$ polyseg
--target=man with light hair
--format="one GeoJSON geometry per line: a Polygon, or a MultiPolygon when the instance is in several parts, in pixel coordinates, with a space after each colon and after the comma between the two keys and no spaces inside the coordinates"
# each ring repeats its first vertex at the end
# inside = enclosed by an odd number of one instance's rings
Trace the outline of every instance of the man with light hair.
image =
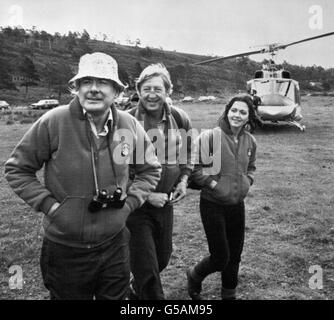
{"type": "Polygon", "coordinates": [[[180,131],[187,132],[191,129],[191,123],[189,118],[183,110],[172,106],[166,101],[172,92],[172,84],[168,70],[162,64],[152,64],[145,68],[140,75],[136,83],[136,87],[139,98],[139,104],[129,111],[144,127],[155,146],[158,158],[162,165],[162,171],[161,178],[154,192],[151,192],[145,204],[130,215],[127,224],[131,234],[130,245],[130,258],[131,268],[134,278],[131,288],[130,299],[165,299],[160,278],[160,273],[168,264],[172,250],[173,204],[178,202],[186,195],[187,181],[193,167],[191,159],[191,144],[187,142],[187,136],[180,134],[180,131]],[[185,161],[181,161],[182,155],[185,161]]]}
{"type": "Polygon", "coordinates": [[[130,270],[129,263],[129,233],[126,227],[126,220],[130,212],[140,207],[155,188],[160,177],[161,167],[154,152],[154,148],[140,124],[126,112],[117,110],[114,104],[115,99],[125,86],[119,79],[117,62],[107,54],[97,52],[81,56],[78,73],[69,81],[74,87],[75,97],[69,105],[58,107],[46,113],[34,123],[15,148],[5,166],[5,175],[10,185],[19,196],[37,211],[44,212],[43,222],[44,234],[40,264],[45,287],[50,291],[50,299],[125,299],[128,290],[130,270]],[[133,182],[129,188],[129,158],[133,152],[144,161],[130,165],[134,175],[133,182]],[[130,150],[127,143],[117,132],[130,132],[133,141],[129,144],[142,147],[130,150]],[[36,172],[44,166],[44,185],[37,179],[36,172]]]}

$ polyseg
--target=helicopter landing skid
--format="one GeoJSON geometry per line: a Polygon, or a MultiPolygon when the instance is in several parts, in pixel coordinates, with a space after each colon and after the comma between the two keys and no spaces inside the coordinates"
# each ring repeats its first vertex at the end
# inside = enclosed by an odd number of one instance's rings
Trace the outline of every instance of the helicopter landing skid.
{"type": "Polygon", "coordinates": [[[306,128],[305,125],[303,125],[296,121],[288,121],[288,123],[292,124],[299,128],[302,132],[304,132],[306,128]]]}

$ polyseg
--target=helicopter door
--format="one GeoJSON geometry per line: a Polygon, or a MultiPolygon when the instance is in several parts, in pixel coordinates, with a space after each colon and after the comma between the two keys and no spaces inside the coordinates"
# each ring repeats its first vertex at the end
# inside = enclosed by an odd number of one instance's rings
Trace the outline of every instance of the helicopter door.
{"type": "Polygon", "coordinates": [[[298,104],[300,103],[300,99],[299,92],[298,83],[295,81],[291,79],[292,80],[277,80],[275,93],[276,93],[285,97],[289,99],[295,103],[298,104]]]}

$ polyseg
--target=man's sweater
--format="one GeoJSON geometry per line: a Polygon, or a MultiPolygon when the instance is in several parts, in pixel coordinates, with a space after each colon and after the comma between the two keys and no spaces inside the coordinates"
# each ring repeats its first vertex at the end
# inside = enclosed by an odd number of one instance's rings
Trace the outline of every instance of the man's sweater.
{"type": "Polygon", "coordinates": [[[48,112],[35,122],[15,148],[5,166],[5,176],[13,190],[25,201],[36,210],[45,213],[43,224],[46,237],[53,241],[74,247],[88,247],[95,246],[115,236],[125,225],[126,219],[129,213],[142,205],[150,192],[154,190],[160,178],[161,167],[155,154],[154,149],[141,125],[132,117],[125,112],[117,110],[114,106],[111,107],[113,119],[109,139],[105,139],[98,147],[93,140],[89,123],[77,98],[74,98],[70,105],[58,107],[48,112]],[[121,187],[127,197],[124,207],[120,209],[109,208],[92,213],[88,210],[88,206],[95,192],[92,154],[95,161],[99,190],[106,189],[111,195],[117,187],[121,187]],[[129,168],[128,161],[134,151],[139,159],[145,159],[141,163],[131,164],[132,169],[135,173],[135,179],[127,191],[129,168]],[[36,171],[41,169],[45,164],[44,173],[44,185],[36,178],[36,171]],[[128,156],[118,154],[126,147],[125,143],[133,147],[128,156]],[[47,215],[54,202],[59,202],[60,206],[51,216],[47,215]],[[121,134],[122,130],[127,133],[127,139],[132,141],[121,140],[121,134]],[[114,158],[110,160],[110,151],[114,158]],[[111,164],[113,160],[114,171],[111,164]]]}

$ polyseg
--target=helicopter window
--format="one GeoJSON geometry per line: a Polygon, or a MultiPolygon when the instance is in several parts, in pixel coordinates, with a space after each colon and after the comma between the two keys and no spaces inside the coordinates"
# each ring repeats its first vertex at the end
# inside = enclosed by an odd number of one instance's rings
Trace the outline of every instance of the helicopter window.
{"type": "Polygon", "coordinates": [[[255,89],[257,92],[257,96],[261,97],[274,94],[274,95],[278,95],[286,97],[296,103],[296,102],[298,103],[299,102],[295,100],[298,98],[298,94],[296,94],[295,85],[291,80],[285,80],[270,79],[263,81],[254,81],[252,85],[252,89],[255,89]]]}
{"type": "Polygon", "coordinates": [[[282,73],[282,78],[288,79],[292,78],[290,76],[290,72],[286,71],[287,70],[283,70],[282,73]]]}
{"type": "Polygon", "coordinates": [[[261,71],[256,71],[255,74],[255,79],[262,78],[263,78],[263,72],[261,71]]]}
{"type": "Polygon", "coordinates": [[[288,96],[288,94],[292,94],[291,93],[289,89],[290,89],[290,81],[284,81],[286,82],[281,81],[277,81],[276,84],[275,93],[286,96],[288,96]]]}
{"type": "Polygon", "coordinates": [[[257,92],[257,95],[261,97],[262,96],[267,94],[270,93],[270,84],[269,80],[264,80],[266,81],[255,81],[253,84],[253,90],[254,88],[257,92]]]}

